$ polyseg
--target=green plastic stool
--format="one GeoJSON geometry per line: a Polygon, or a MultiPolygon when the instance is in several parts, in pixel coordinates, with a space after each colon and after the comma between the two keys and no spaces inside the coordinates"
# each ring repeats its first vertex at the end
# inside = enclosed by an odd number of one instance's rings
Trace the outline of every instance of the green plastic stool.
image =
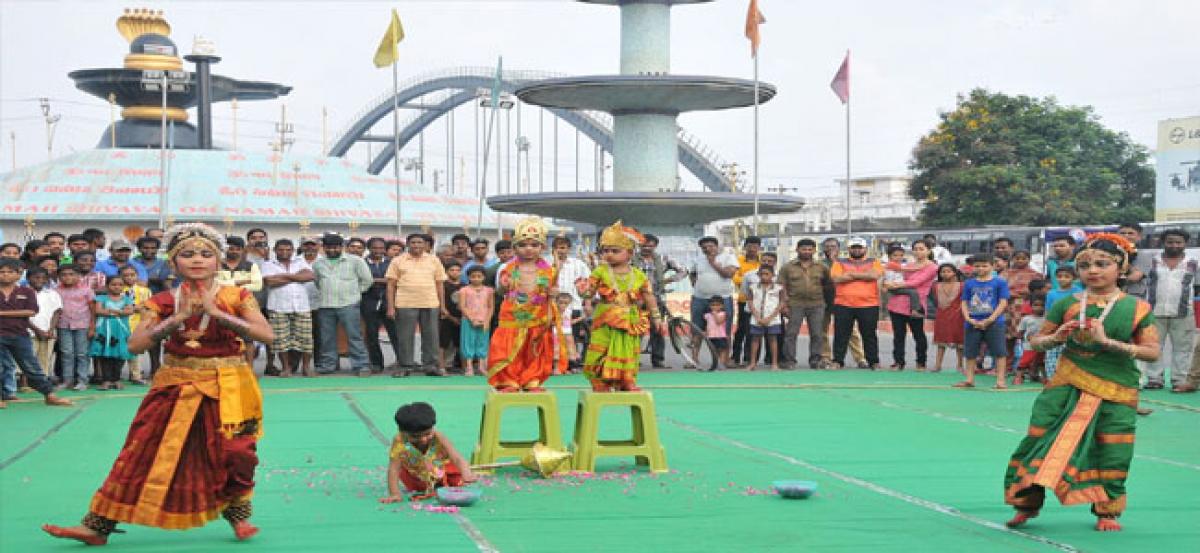
{"type": "Polygon", "coordinates": [[[664,449],[660,442],[653,399],[649,392],[626,392],[604,393],[581,391],[579,395],[572,448],[574,455],[574,467],[576,471],[594,472],[596,458],[608,456],[634,456],[637,464],[648,466],[652,472],[668,472],[668,467],[664,449]],[[599,440],[599,420],[602,409],[607,407],[626,407],[630,409],[632,437],[628,440],[599,440]]]}
{"type": "MultiPolygon", "coordinates": [[[[490,389],[486,394],[482,411],[479,437],[470,460],[473,465],[496,463],[500,459],[514,457],[520,459],[531,451],[534,444],[539,442],[552,449],[563,450],[563,444],[557,400],[553,393],[541,392],[500,393],[490,389]],[[539,428],[538,439],[531,441],[501,441],[501,423],[503,411],[510,408],[535,408],[538,413],[539,428]]],[[[479,472],[492,472],[487,469],[479,472]]]]}

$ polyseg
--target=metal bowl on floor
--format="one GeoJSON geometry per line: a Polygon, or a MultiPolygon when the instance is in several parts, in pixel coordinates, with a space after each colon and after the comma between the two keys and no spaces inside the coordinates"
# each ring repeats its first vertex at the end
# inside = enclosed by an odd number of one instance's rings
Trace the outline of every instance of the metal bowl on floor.
{"type": "Polygon", "coordinates": [[[780,497],[791,499],[804,499],[809,497],[816,491],[818,484],[813,481],[791,480],[780,480],[772,483],[772,486],[776,491],[780,497]]]}
{"type": "Polygon", "coordinates": [[[473,505],[481,498],[482,492],[479,488],[471,487],[442,487],[437,489],[437,495],[439,502],[445,505],[450,505],[462,507],[473,505]]]}

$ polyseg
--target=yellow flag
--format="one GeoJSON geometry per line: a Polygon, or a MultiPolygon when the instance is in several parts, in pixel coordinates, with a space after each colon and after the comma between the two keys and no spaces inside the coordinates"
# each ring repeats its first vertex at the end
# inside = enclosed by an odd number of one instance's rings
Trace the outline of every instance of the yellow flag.
{"type": "Polygon", "coordinates": [[[396,10],[392,8],[392,15],[390,24],[387,31],[382,39],[373,59],[375,65],[381,68],[392,64],[398,60],[398,52],[397,45],[404,37],[404,31],[396,10]]]}

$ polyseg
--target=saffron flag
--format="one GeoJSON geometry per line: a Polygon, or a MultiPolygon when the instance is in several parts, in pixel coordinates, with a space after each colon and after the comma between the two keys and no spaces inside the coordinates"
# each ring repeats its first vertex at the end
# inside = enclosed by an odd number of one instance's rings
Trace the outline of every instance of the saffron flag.
{"type": "Polygon", "coordinates": [[[750,40],[751,46],[752,57],[756,57],[758,47],[761,41],[759,29],[760,24],[766,23],[766,19],[759,10],[757,0],[750,0],[745,25],[745,37],[750,40]]]}
{"type": "Polygon", "coordinates": [[[850,92],[850,53],[847,51],[845,58],[838,71],[831,83],[831,88],[839,98],[843,104],[848,103],[850,92]]]}
{"type": "Polygon", "coordinates": [[[501,91],[501,84],[503,79],[502,74],[503,68],[502,55],[498,59],[498,63],[490,97],[492,109],[497,109],[500,107],[499,103],[499,99],[501,91]]]}
{"type": "Polygon", "coordinates": [[[385,67],[394,63],[398,60],[398,52],[397,45],[404,37],[404,31],[397,13],[395,9],[392,9],[391,17],[391,21],[387,30],[378,47],[373,59],[375,66],[380,68],[385,67]]]}

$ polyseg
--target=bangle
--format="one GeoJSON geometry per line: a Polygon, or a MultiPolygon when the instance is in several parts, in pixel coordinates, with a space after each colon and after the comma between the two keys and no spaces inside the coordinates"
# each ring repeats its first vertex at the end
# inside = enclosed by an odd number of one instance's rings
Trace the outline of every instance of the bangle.
{"type": "Polygon", "coordinates": [[[244,334],[248,332],[250,326],[248,322],[227,313],[222,313],[218,320],[224,325],[239,334],[244,334]]]}
{"type": "Polygon", "coordinates": [[[161,323],[151,331],[151,338],[158,343],[164,340],[177,329],[179,325],[172,322],[169,318],[161,323]]]}

